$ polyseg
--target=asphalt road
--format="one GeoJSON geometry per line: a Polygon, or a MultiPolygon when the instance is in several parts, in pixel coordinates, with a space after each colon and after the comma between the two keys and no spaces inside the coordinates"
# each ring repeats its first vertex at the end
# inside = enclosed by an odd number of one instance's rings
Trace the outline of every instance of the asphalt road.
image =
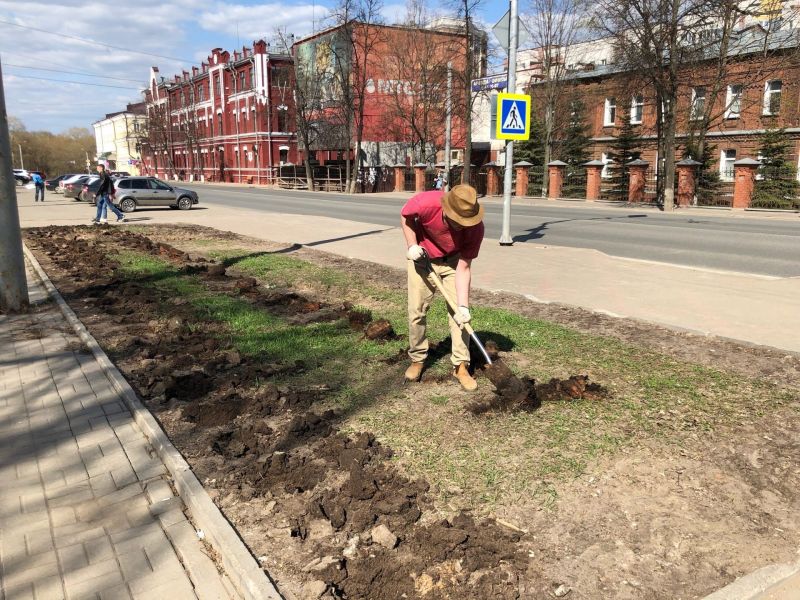
{"type": "MultiPolygon", "coordinates": [[[[800,277],[800,219],[791,220],[728,217],[715,214],[666,215],[653,210],[638,210],[622,207],[586,207],[577,203],[573,206],[513,206],[512,211],[511,234],[516,243],[533,243],[598,250],[612,256],[649,260],[671,264],[784,277],[800,277]]],[[[182,184],[199,192],[201,205],[222,209],[226,206],[282,213],[322,216],[386,226],[399,225],[399,210],[404,201],[397,198],[236,187],[182,184]]],[[[502,205],[494,202],[485,204],[486,237],[500,239],[502,223],[502,205]]]]}

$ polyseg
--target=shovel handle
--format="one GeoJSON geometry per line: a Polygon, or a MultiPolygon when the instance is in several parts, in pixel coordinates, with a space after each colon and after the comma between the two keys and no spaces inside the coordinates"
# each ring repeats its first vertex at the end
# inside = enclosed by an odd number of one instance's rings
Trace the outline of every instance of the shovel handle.
{"type": "MultiPolygon", "coordinates": [[[[455,298],[453,298],[445,287],[443,282],[439,276],[434,270],[429,257],[426,252],[423,257],[425,267],[436,288],[440,291],[446,302],[454,314],[458,311],[458,306],[455,298]]],[[[492,361],[480,340],[469,323],[464,323],[463,327],[475,343],[483,355],[488,364],[491,365],[492,361]]]]}

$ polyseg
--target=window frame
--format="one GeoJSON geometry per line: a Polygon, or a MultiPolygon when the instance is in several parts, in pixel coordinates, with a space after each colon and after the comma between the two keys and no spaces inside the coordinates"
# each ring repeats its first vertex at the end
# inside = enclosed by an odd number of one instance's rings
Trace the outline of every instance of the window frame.
{"type": "Polygon", "coordinates": [[[604,102],[603,125],[605,127],[611,127],[615,126],[616,118],[616,97],[606,97],[604,102]]]}
{"type": "Polygon", "coordinates": [[[703,119],[705,112],[705,104],[707,97],[707,91],[705,86],[697,86],[692,88],[692,95],[690,107],[690,120],[694,121],[703,119]],[[702,104],[698,103],[698,99],[702,99],[702,104]],[[702,89],[702,97],[698,92],[702,89]],[[702,106],[702,109],[698,111],[698,106],[702,106]]]}
{"type": "Polygon", "coordinates": [[[728,148],[726,149],[722,149],[720,153],[720,180],[728,182],[734,181],[733,163],[737,160],[737,152],[735,148],[728,148]],[[725,167],[730,162],[730,171],[725,167]],[[728,156],[729,153],[733,153],[732,157],[728,156]],[[725,175],[728,171],[731,175],[725,175]]]}
{"type": "Polygon", "coordinates": [[[727,86],[725,118],[728,119],[737,119],[741,117],[741,106],[744,93],[744,86],[741,84],[731,84],[727,86]],[[735,99],[737,106],[735,111],[732,109],[734,101],[735,99]],[[738,88],[738,93],[734,94],[734,88],[738,88]]]}
{"type": "Polygon", "coordinates": [[[775,79],[773,80],[769,80],[765,82],[764,94],[762,112],[762,116],[775,116],[780,115],[782,90],[782,79],[775,79]],[[772,111],[772,99],[776,94],[778,97],[777,105],[777,110],[772,111]],[[775,90],[770,89],[771,84],[775,83],[779,84],[779,88],[775,90]]]}
{"type": "Polygon", "coordinates": [[[643,121],[644,105],[644,99],[643,95],[636,95],[631,97],[631,101],[630,124],[636,125],[640,125],[643,121]],[[634,119],[634,116],[636,113],[638,109],[638,119],[634,119]]]}

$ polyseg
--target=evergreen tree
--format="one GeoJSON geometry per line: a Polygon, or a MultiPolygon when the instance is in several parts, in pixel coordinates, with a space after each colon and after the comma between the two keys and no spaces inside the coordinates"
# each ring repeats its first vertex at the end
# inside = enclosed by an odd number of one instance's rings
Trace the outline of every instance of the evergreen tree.
{"type": "Polygon", "coordinates": [[[759,170],[760,177],[756,180],[751,206],[766,208],[800,208],[800,200],[797,196],[800,192],[800,186],[796,178],[796,170],[790,162],[789,158],[791,143],[784,129],[769,130],[764,134],[759,151],[759,156],[763,166],[759,170]]]}
{"type": "Polygon", "coordinates": [[[640,140],[636,129],[630,122],[630,116],[628,111],[624,111],[622,115],[623,124],[615,140],[611,144],[608,159],[613,162],[609,166],[611,185],[611,198],[617,200],[627,200],[629,185],[629,162],[640,158],[642,152],[638,149],[640,140]]]}
{"type": "Polygon", "coordinates": [[[696,141],[690,136],[685,147],[683,157],[692,159],[701,163],[697,170],[695,194],[699,205],[713,205],[715,197],[722,192],[722,184],[716,158],[716,145],[712,145],[706,140],[702,153],[697,148],[696,141]]]}
{"type": "Polygon", "coordinates": [[[538,167],[543,166],[544,156],[544,125],[532,112],[531,119],[530,139],[526,140],[515,142],[514,147],[514,162],[527,161],[538,167]]]}
{"type": "Polygon", "coordinates": [[[585,105],[581,99],[573,99],[570,103],[570,111],[569,120],[565,129],[563,135],[556,148],[555,157],[567,164],[562,194],[565,197],[584,197],[586,192],[586,169],[583,165],[591,159],[588,149],[591,143],[589,135],[589,126],[585,117],[585,105]]]}

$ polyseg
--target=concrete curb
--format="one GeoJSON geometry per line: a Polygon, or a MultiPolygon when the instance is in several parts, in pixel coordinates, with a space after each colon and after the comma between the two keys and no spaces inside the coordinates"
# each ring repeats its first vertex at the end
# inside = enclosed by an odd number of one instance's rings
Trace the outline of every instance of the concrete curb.
{"type": "Polygon", "coordinates": [[[113,387],[126,403],[135,420],[170,472],[179,495],[191,512],[193,519],[205,534],[205,538],[218,554],[227,575],[239,594],[246,600],[284,600],[282,596],[231,525],[216,506],[195,475],[186,461],[173,445],[154,417],[138,398],[134,391],[97,342],[67,304],[27,246],[23,244],[24,252],[43,284],[81,340],[89,348],[113,387]]]}
{"type": "MultiPolygon", "coordinates": [[[[793,585],[789,586],[790,580],[797,577],[800,572],[800,563],[793,564],[779,564],[766,566],[742,577],[725,587],[707,596],[702,600],[791,600],[798,597],[800,590],[793,585]]],[[[800,580],[796,580],[794,584],[800,585],[800,580]]]]}

